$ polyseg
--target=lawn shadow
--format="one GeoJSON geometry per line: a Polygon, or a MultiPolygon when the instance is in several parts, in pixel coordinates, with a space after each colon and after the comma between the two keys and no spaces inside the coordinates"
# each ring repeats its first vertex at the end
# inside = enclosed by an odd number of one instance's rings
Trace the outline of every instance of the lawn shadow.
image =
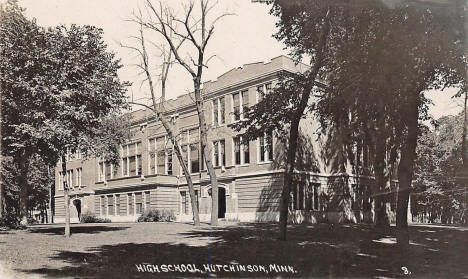
{"type": "Polygon", "coordinates": [[[218,271],[215,275],[219,277],[275,277],[279,276],[292,277],[366,278],[373,277],[403,277],[404,267],[416,278],[458,278],[468,275],[468,271],[463,252],[467,243],[468,231],[441,228],[411,227],[412,243],[404,253],[393,243],[395,236],[393,229],[380,231],[364,225],[296,225],[289,228],[289,237],[287,241],[281,242],[277,240],[276,224],[239,224],[235,226],[210,228],[200,228],[178,233],[173,242],[161,243],[124,243],[113,245],[105,245],[91,248],[84,252],[61,251],[50,260],[66,262],[70,265],[59,269],[42,268],[34,270],[22,270],[22,272],[41,274],[51,277],[134,278],[149,277],[205,277],[211,275],[203,273],[175,272],[159,273],[139,272],[136,266],[144,263],[160,265],[194,264],[203,271],[203,264],[219,264],[264,265],[268,271],[271,264],[292,266],[298,273],[289,273],[237,272],[218,271]],[[202,241],[209,238],[209,243],[202,241]]]}
{"type": "MultiPolygon", "coordinates": [[[[118,231],[128,229],[131,227],[116,226],[112,226],[107,224],[108,225],[103,225],[81,226],[71,226],[71,234],[93,234],[103,232],[114,231],[118,231]]],[[[32,233],[37,233],[53,235],[64,235],[64,227],[43,227],[35,228],[31,227],[27,230],[32,233]]]]}

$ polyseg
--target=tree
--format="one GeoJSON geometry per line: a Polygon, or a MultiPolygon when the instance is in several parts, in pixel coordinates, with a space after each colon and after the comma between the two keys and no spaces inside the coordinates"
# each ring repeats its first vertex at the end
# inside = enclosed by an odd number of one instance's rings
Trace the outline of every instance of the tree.
{"type": "Polygon", "coordinates": [[[217,3],[210,5],[209,0],[199,0],[199,18],[196,18],[195,10],[195,3],[190,1],[188,5],[184,7],[184,15],[180,18],[168,7],[164,7],[160,2],[158,7],[154,5],[148,0],[146,5],[155,19],[147,22],[145,26],[162,35],[169,46],[170,50],[178,64],[180,64],[190,75],[193,81],[195,102],[198,116],[200,133],[201,149],[210,178],[212,190],[212,201],[211,224],[218,225],[218,180],[211,159],[211,147],[208,143],[207,137],[208,127],[205,119],[203,95],[208,92],[203,92],[202,85],[203,70],[214,56],[207,57],[206,48],[214,32],[216,22],[228,14],[221,14],[209,22],[210,13],[217,3]],[[187,47],[191,52],[185,60],[181,54],[180,45],[189,43],[187,47]]]}
{"type": "Polygon", "coordinates": [[[448,116],[442,117],[436,121],[434,127],[421,127],[422,133],[418,140],[417,153],[417,159],[415,163],[415,168],[414,191],[412,195],[412,214],[421,222],[460,223],[462,224],[467,222],[466,188],[462,180],[458,179],[457,175],[463,168],[462,137],[461,139],[464,121],[464,117],[463,112],[455,116],[448,116]]]}
{"type": "MultiPolygon", "coordinates": [[[[2,11],[0,35],[1,52],[0,75],[3,91],[2,98],[3,114],[2,131],[9,136],[4,138],[4,154],[11,156],[18,166],[18,182],[21,191],[20,206],[22,217],[25,221],[28,208],[27,199],[30,188],[27,179],[30,159],[38,153],[49,165],[55,165],[61,156],[63,164],[66,152],[80,152],[85,156],[105,153],[103,157],[117,161],[119,144],[126,139],[125,125],[115,122],[123,119],[117,117],[126,106],[125,89],[128,83],[120,82],[116,72],[121,66],[112,53],[108,52],[102,38],[102,30],[89,26],[61,26],[47,30],[37,26],[35,22],[26,19],[17,5],[13,3],[2,11]]],[[[68,212],[68,186],[64,190],[66,212],[68,212]]],[[[69,236],[69,218],[67,218],[66,235],[69,236]]]]}
{"type": "MultiPolygon", "coordinates": [[[[133,19],[130,21],[137,23],[139,27],[139,35],[132,37],[138,41],[138,47],[121,45],[123,46],[137,52],[140,59],[140,63],[136,65],[142,72],[146,76],[144,81],[148,82],[151,98],[151,105],[148,105],[135,102],[130,102],[133,104],[143,106],[151,110],[162,124],[174,148],[177,157],[186,179],[191,200],[194,225],[199,227],[200,223],[197,201],[193,184],[192,178],[189,171],[187,163],[184,161],[180,144],[178,139],[180,134],[176,131],[174,126],[166,119],[164,106],[166,91],[166,83],[169,72],[169,70],[174,62],[172,58],[172,51],[166,51],[165,46],[157,46],[161,53],[160,56],[163,61],[160,71],[161,95],[159,105],[156,97],[155,86],[153,82],[153,76],[150,69],[150,65],[149,56],[145,42],[144,25],[145,23],[140,10],[139,13],[133,15],[133,19]]],[[[177,51],[185,40],[181,40],[176,47],[177,51]]],[[[169,31],[169,36],[172,40],[173,36],[173,32],[169,31]]],[[[167,19],[169,24],[172,26],[171,19],[167,19]]]]}
{"type": "Polygon", "coordinates": [[[280,74],[278,86],[270,93],[265,96],[246,113],[248,120],[232,126],[239,131],[245,128],[244,140],[251,140],[263,135],[264,131],[271,131],[275,130],[286,137],[287,151],[280,206],[279,233],[279,240],[286,240],[287,222],[291,190],[294,178],[298,145],[300,120],[310,111],[308,108],[313,90],[317,87],[316,81],[323,69],[324,63],[324,54],[329,46],[328,41],[330,34],[330,22],[335,13],[340,13],[327,2],[304,3],[296,2],[275,1],[271,11],[274,15],[280,17],[281,21],[277,25],[280,29],[274,36],[279,40],[283,40],[288,47],[292,47],[293,55],[298,63],[305,56],[310,57],[311,68],[304,72],[280,74]],[[308,38],[301,37],[297,28],[300,24],[305,24],[310,32],[308,38]],[[307,11],[311,13],[296,14],[295,11],[307,11]],[[289,36],[292,31],[298,36],[289,36]],[[296,47],[300,45],[308,48],[296,47]]]}

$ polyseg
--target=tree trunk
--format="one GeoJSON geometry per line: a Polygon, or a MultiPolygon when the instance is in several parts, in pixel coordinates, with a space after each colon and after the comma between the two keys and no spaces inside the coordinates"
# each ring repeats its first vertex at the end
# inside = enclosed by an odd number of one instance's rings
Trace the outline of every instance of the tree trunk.
{"type": "Polygon", "coordinates": [[[30,159],[26,156],[27,152],[23,150],[17,159],[18,161],[19,171],[18,182],[20,189],[19,197],[20,199],[19,204],[20,222],[23,226],[28,224],[27,218],[28,216],[28,203],[29,187],[27,177],[29,164],[28,159],[30,159]]]}
{"type": "MultiPolygon", "coordinates": [[[[180,146],[178,144],[174,137],[175,136],[171,137],[172,141],[176,154],[177,157],[183,170],[188,185],[189,193],[191,199],[191,203],[193,216],[194,225],[199,226],[200,224],[198,207],[193,184],[187,165],[184,162],[180,146]]],[[[190,150],[186,151],[190,153],[190,150]]]]}
{"type": "Polygon", "coordinates": [[[2,96],[2,87],[0,82],[0,219],[4,218],[3,217],[4,207],[4,186],[2,176],[3,171],[2,156],[2,143],[3,139],[2,134],[2,124],[1,126],[2,120],[2,102],[1,104],[2,96]]]}
{"type": "Polygon", "coordinates": [[[284,175],[284,182],[281,197],[280,208],[279,231],[279,240],[286,240],[287,227],[287,223],[291,185],[293,181],[296,154],[299,132],[299,125],[305,109],[307,106],[311,92],[315,84],[315,81],[323,62],[324,51],[330,27],[329,16],[330,11],[328,10],[325,14],[317,48],[314,64],[309,75],[309,81],[302,94],[299,106],[297,109],[293,120],[292,120],[289,134],[288,149],[285,174],[284,175]]]}
{"type": "MultiPolygon", "coordinates": [[[[397,198],[396,227],[397,227],[397,244],[403,247],[409,245],[408,218],[408,209],[414,164],[416,157],[416,150],[418,134],[419,97],[416,95],[411,98],[412,99],[408,104],[408,115],[401,115],[406,121],[407,134],[401,153],[401,157],[398,169],[398,174],[399,184],[397,198]]],[[[420,94],[417,92],[413,94],[420,94]]]]}
{"type": "Polygon", "coordinates": [[[384,125],[383,121],[380,121],[377,133],[377,137],[375,149],[374,163],[375,181],[375,185],[376,191],[374,207],[375,207],[375,220],[374,222],[377,227],[387,227],[390,225],[389,220],[387,213],[386,202],[386,190],[385,167],[386,141],[384,133],[381,129],[384,129],[384,125]]]}
{"type": "Polygon", "coordinates": [[[467,109],[468,95],[468,91],[465,90],[464,107],[464,118],[463,122],[462,139],[462,161],[463,169],[462,174],[466,175],[467,173],[468,175],[468,162],[467,141],[467,135],[468,115],[467,109]]]}
{"type": "Polygon", "coordinates": [[[163,115],[160,109],[158,109],[154,97],[153,102],[154,102],[153,109],[156,114],[157,119],[159,119],[165,129],[168,136],[171,140],[177,157],[179,162],[182,167],[184,175],[186,179],[190,197],[191,199],[192,210],[194,225],[199,226],[200,225],[199,214],[196,197],[195,196],[195,192],[192,179],[191,177],[186,163],[184,162],[181,149],[176,139],[176,136],[172,128],[163,115]]]}
{"type": "MultiPolygon", "coordinates": [[[[153,82],[150,72],[148,62],[148,58],[144,41],[143,30],[140,28],[142,50],[143,58],[143,68],[147,77],[153,104],[152,112],[155,112],[156,116],[161,122],[173,145],[176,155],[183,170],[187,183],[191,200],[194,225],[199,226],[200,224],[199,215],[196,198],[195,197],[195,192],[192,179],[188,170],[188,168],[183,159],[181,150],[179,145],[176,139],[176,136],[170,124],[168,123],[163,114],[163,105],[165,101],[166,80],[169,68],[168,69],[169,65],[166,65],[167,68],[163,69],[161,77],[161,104],[159,109],[158,107],[153,82]]],[[[170,63],[170,55],[168,61],[170,63]]]]}
{"type": "Polygon", "coordinates": [[[287,223],[289,208],[289,203],[291,190],[291,186],[293,182],[295,161],[298,140],[299,130],[298,131],[299,126],[300,118],[294,121],[291,125],[288,145],[288,151],[287,156],[286,167],[284,177],[283,187],[281,197],[280,210],[279,227],[280,231],[279,238],[281,240],[286,240],[287,227],[287,223]]]}
{"type": "MultiPolygon", "coordinates": [[[[50,223],[53,223],[54,217],[54,203],[55,187],[55,183],[51,183],[49,189],[49,197],[48,208],[48,212],[49,216],[48,221],[50,221],[50,223]]],[[[50,166],[48,166],[48,177],[50,177],[50,166]]]]}
{"type": "Polygon", "coordinates": [[[71,236],[70,225],[70,206],[69,191],[66,179],[66,171],[67,171],[66,166],[66,159],[65,155],[62,155],[62,173],[65,177],[63,180],[64,190],[64,197],[65,217],[65,234],[66,238],[71,236]]]}
{"type": "Polygon", "coordinates": [[[204,111],[204,103],[203,98],[201,95],[201,69],[199,69],[198,75],[194,80],[195,98],[198,117],[199,120],[200,132],[201,150],[203,154],[209,176],[210,176],[212,204],[211,213],[211,225],[214,226],[218,225],[218,186],[218,182],[217,178],[211,159],[211,149],[208,145],[207,132],[207,128],[204,111]]]}

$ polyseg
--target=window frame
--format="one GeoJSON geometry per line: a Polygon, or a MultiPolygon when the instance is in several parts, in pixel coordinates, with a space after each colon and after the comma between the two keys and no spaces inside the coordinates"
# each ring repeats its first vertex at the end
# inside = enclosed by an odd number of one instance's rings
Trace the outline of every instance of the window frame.
{"type": "Polygon", "coordinates": [[[250,140],[247,144],[247,145],[243,143],[242,139],[242,135],[238,135],[233,137],[232,138],[232,147],[233,145],[232,151],[233,165],[236,166],[246,166],[250,164],[250,140]],[[236,156],[236,141],[237,137],[239,140],[239,145],[240,159],[240,163],[239,165],[236,161],[237,157],[236,156]],[[245,158],[246,153],[245,152],[245,146],[249,147],[248,148],[248,162],[246,162],[245,158]]]}

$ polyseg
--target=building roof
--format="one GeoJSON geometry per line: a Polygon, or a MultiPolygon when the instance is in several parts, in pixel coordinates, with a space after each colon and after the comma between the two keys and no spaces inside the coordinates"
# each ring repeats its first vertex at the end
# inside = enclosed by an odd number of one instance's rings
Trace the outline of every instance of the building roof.
{"type": "MultiPolygon", "coordinates": [[[[204,82],[202,86],[203,94],[208,95],[232,86],[244,83],[254,79],[258,78],[281,71],[298,72],[305,72],[309,66],[302,63],[296,64],[291,58],[282,55],[271,59],[271,61],[250,63],[234,68],[219,76],[216,80],[204,82]]],[[[177,98],[167,100],[164,104],[165,111],[169,113],[174,110],[189,106],[194,103],[195,98],[193,92],[178,96],[177,98]]],[[[137,123],[146,122],[154,116],[149,109],[140,109],[129,113],[131,116],[132,122],[137,123]]]]}

